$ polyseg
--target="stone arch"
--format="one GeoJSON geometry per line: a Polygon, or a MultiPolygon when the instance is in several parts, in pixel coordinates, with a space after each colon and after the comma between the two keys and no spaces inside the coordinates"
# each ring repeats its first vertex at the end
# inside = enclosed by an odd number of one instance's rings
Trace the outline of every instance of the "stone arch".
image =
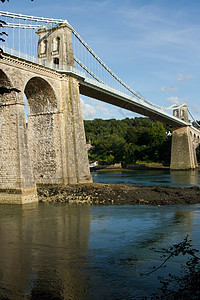
{"type": "Polygon", "coordinates": [[[27,83],[25,89],[25,93],[28,100],[29,108],[30,109],[29,113],[32,114],[36,114],[47,113],[55,111],[57,107],[57,103],[55,93],[53,89],[49,83],[45,80],[43,78],[37,77],[32,77],[27,83]]]}
{"type": "MultiPolygon", "coordinates": [[[[10,79],[9,78],[1,69],[0,72],[0,87],[4,87],[8,89],[13,87],[13,86],[10,79]]],[[[16,101],[16,93],[17,92],[13,91],[10,93],[3,93],[5,94],[1,95],[1,99],[0,102],[3,103],[7,103],[8,101],[11,102],[16,101]]]]}
{"type": "Polygon", "coordinates": [[[12,87],[11,82],[6,74],[1,70],[0,71],[0,86],[10,88],[12,87]]]}
{"type": "Polygon", "coordinates": [[[39,77],[32,77],[27,83],[25,89],[25,95],[26,95],[29,107],[28,122],[27,130],[29,151],[35,177],[36,183],[57,183],[61,177],[61,157],[60,124],[60,118],[57,107],[57,100],[52,86],[45,80],[39,77]]]}

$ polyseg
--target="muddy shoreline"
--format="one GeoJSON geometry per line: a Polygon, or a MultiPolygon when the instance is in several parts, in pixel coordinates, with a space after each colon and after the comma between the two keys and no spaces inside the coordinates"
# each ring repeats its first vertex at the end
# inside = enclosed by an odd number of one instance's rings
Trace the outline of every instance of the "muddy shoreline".
{"type": "Polygon", "coordinates": [[[93,183],[89,184],[71,185],[47,185],[38,187],[38,195],[39,201],[46,202],[71,203],[97,205],[108,205],[112,204],[119,205],[129,204],[134,205],[164,205],[187,204],[191,204],[200,203],[200,187],[169,187],[147,186],[136,186],[124,184],[113,184],[93,183]]]}

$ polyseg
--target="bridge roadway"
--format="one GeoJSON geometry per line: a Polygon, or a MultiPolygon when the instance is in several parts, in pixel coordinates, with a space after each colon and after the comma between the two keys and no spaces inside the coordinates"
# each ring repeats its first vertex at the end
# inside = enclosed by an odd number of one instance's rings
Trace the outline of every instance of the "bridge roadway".
{"type": "Polygon", "coordinates": [[[159,108],[147,101],[142,100],[114,89],[107,85],[99,82],[93,79],[86,77],[84,72],[77,70],[73,67],[62,67],[62,69],[58,69],[53,65],[46,62],[46,64],[44,67],[44,62],[37,58],[21,53],[10,48],[5,47],[4,51],[8,57],[19,59],[20,56],[20,60],[37,66],[37,68],[39,64],[41,68],[48,68],[64,75],[65,74],[74,77],[78,78],[79,84],[80,94],[111,104],[130,111],[146,116],[152,119],[160,121],[165,123],[171,125],[174,129],[187,126],[191,126],[191,123],[188,123],[170,114],[164,109],[159,108]]]}
{"type": "Polygon", "coordinates": [[[157,108],[146,102],[137,98],[121,92],[109,87],[109,86],[97,82],[96,81],[86,77],[79,81],[80,87],[80,94],[111,104],[116,106],[148,117],[152,119],[160,121],[166,123],[170,125],[174,128],[178,128],[186,126],[191,124],[184,121],[168,113],[164,110],[157,108]]]}
{"type": "Polygon", "coordinates": [[[170,125],[174,128],[178,128],[187,126],[191,126],[191,123],[182,120],[168,113],[164,110],[160,109],[153,105],[147,102],[114,89],[105,84],[97,82],[97,81],[89,78],[74,70],[64,71],[57,71],[59,72],[67,74],[72,76],[76,76],[79,80],[79,84],[80,94],[114,105],[133,112],[146,116],[152,119],[160,121],[166,123],[170,125]]]}
{"type": "Polygon", "coordinates": [[[103,102],[108,103],[133,112],[146,116],[150,118],[170,125],[175,129],[176,129],[188,126],[191,128],[192,132],[195,132],[199,137],[200,133],[200,130],[192,126],[191,122],[186,122],[183,120],[166,112],[165,108],[160,108],[153,104],[148,101],[145,101],[119,91],[105,84],[101,83],[96,80],[87,77],[84,72],[77,70],[73,67],[62,67],[62,69],[58,69],[55,65],[47,63],[45,64],[39,59],[35,57],[19,52],[7,47],[3,46],[4,54],[7,58],[16,59],[17,62],[20,58],[21,63],[23,61],[27,64],[34,65],[43,69],[49,69],[53,70],[57,73],[64,75],[68,75],[74,77],[78,79],[79,85],[80,94],[86,96],[99,100],[103,102]]]}

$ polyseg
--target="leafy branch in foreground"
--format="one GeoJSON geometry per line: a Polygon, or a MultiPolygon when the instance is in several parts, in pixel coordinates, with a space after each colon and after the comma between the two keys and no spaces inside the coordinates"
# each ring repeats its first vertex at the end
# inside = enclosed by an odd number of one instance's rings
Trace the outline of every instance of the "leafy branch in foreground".
{"type": "Polygon", "coordinates": [[[173,245],[166,249],[157,250],[153,250],[164,254],[160,257],[164,259],[162,263],[157,267],[154,266],[151,271],[146,274],[141,275],[149,275],[163,267],[167,265],[166,264],[171,258],[179,256],[179,255],[186,256],[186,262],[181,265],[181,271],[180,276],[169,274],[167,278],[159,276],[158,278],[161,284],[160,290],[162,294],[158,296],[154,294],[152,295],[151,299],[200,299],[200,258],[196,255],[199,250],[192,248],[191,240],[188,239],[187,235],[182,242],[173,245]]]}

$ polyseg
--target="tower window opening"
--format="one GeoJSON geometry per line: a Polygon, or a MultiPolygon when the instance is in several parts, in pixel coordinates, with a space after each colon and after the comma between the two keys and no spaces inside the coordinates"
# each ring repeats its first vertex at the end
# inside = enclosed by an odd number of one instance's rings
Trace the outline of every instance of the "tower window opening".
{"type": "Polygon", "coordinates": [[[46,54],[47,52],[47,40],[43,40],[45,41],[42,41],[41,46],[41,54],[46,54]]]}
{"type": "Polygon", "coordinates": [[[59,64],[59,58],[57,57],[53,59],[53,61],[54,65],[58,66],[59,64]]]}
{"type": "Polygon", "coordinates": [[[52,47],[53,45],[52,50],[54,52],[59,52],[60,44],[60,39],[61,38],[57,37],[53,39],[53,43],[52,47]]]}

